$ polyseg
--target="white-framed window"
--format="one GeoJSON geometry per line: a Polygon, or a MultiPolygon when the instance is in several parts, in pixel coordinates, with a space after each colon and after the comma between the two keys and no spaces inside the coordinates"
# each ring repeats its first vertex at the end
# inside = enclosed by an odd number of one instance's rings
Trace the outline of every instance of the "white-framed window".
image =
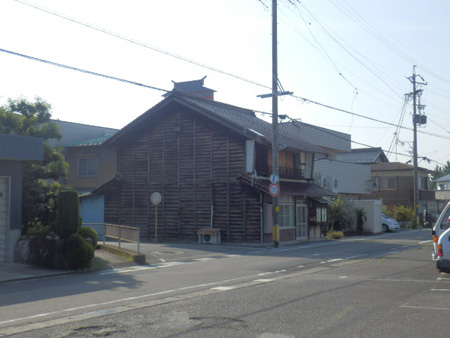
{"type": "Polygon", "coordinates": [[[97,176],[98,174],[98,158],[96,157],[89,157],[85,158],[79,158],[78,161],[78,176],[81,177],[90,177],[97,176]]]}

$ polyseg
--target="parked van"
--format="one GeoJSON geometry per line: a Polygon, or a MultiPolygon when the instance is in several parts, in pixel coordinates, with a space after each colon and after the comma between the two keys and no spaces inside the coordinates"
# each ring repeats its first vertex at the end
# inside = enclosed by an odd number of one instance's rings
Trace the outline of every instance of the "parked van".
{"type": "Polygon", "coordinates": [[[450,201],[445,207],[438,218],[438,219],[432,230],[433,242],[433,250],[432,257],[433,261],[437,261],[439,256],[438,247],[438,243],[440,236],[450,228],[450,201]]]}
{"type": "Polygon", "coordinates": [[[439,271],[450,272],[450,229],[447,229],[439,238],[437,244],[437,256],[435,262],[436,262],[436,266],[439,271]]]}

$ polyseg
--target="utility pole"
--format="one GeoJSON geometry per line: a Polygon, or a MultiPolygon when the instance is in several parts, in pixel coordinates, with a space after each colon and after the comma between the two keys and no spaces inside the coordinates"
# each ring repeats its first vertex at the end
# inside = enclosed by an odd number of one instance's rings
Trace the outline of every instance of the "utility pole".
{"type": "Polygon", "coordinates": [[[284,91],[284,90],[278,80],[277,51],[277,0],[272,0],[272,93],[268,94],[257,95],[257,97],[264,98],[272,97],[272,174],[270,178],[272,183],[268,189],[272,196],[272,211],[273,219],[272,232],[274,244],[274,247],[278,247],[280,239],[280,230],[278,222],[279,220],[279,199],[278,194],[280,193],[279,182],[279,153],[278,130],[278,97],[285,95],[292,95],[294,92],[284,91]],[[273,185],[278,189],[274,192],[270,190],[273,185]],[[277,91],[280,86],[281,91],[277,91]]]}
{"type": "MultiPolygon", "coordinates": [[[[272,0],[272,129],[273,133],[272,144],[272,171],[273,177],[279,177],[279,168],[278,157],[279,153],[278,144],[278,77],[277,54],[277,0],[272,0]]],[[[280,231],[278,222],[279,218],[279,198],[278,195],[273,197],[272,213],[273,215],[273,225],[272,229],[273,235],[274,247],[278,247],[280,239],[279,237],[280,231]]]]}
{"type": "Polygon", "coordinates": [[[414,176],[414,207],[415,223],[416,227],[420,224],[418,208],[419,210],[419,191],[418,168],[418,163],[417,140],[417,124],[426,124],[426,115],[420,115],[420,109],[424,107],[422,106],[419,107],[419,115],[417,112],[417,98],[420,97],[422,90],[421,89],[417,89],[417,85],[427,85],[427,82],[417,82],[416,78],[419,77],[424,81],[424,80],[420,75],[416,75],[415,70],[416,66],[414,64],[413,69],[413,75],[408,78],[413,85],[413,92],[409,94],[413,96],[413,154],[414,176]]]}

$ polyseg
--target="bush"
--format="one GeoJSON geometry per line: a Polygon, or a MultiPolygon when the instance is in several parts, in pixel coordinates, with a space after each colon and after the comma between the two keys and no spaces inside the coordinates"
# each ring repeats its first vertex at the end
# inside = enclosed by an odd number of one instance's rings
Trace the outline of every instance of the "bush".
{"type": "Polygon", "coordinates": [[[71,235],[67,240],[66,244],[65,257],[68,268],[75,270],[84,268],[88,266],[94,256],[94,250],[91,244],[86,241],[77,233],[71,235]]]}
{"type": "Polygon", "coordinates": [[[329,231],[327,234],[327,238],[330,239],[340,239],[344,237],[344,233],[341,231],[329,231]]]}
{"type": "Polygon", "coordinates": [[[65,268],[65,265],[63,257],[64,247],[64,241],[62,240],[44,236],[38,236],[31,239],[29,248],[30,250],[29,263],[40,266],[52,268],[56,268],[60,269],[65,268]]]}
{"type": "Polygon", "coordinates": [[[36,222],[38,223],[31,225],[33,226],[28,227],[27,232],[27,236],[44,236],[50,233],[51,231],[51,226],[49,225],[45,226],[43,225],[39,222],[36,222]]]}
{"type": "Polygon", "coordinates": [[[92,246],[94,250],[97,248],[98,239],[98,235],[96,231],[94,229],[87,227],[80,227],[79,231],[78,229],[78,234],[92,246]]]}
{"type": "Polygon", "coordinates": [[[80,210],[78,194],[75,190],[63,190],[58,193],[57,207],[56,218],[56,232],[63,238],[67,238],[73,234],[77,233],[80,223],[80,210]]]}

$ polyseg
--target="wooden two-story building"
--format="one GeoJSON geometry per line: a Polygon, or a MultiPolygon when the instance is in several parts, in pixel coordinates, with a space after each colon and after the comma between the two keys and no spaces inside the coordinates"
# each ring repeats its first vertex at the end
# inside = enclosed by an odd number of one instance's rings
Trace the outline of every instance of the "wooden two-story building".
{"type": "MultiPolygon", "coordinates": [[[[182,239],[195,240],[199,228],[221,228],[221,241],[236,242],[261,243],[272,241],[272,198],[268,191],[272,162],[272,125],[256,117],[254,111],[218,102],[176,90],[173,90],[166,98],[116,133],[104,143],[103,147],[114,149],[117,154],[117,176],[91,193],[105,196],[105,222],[140,227],[142,238],[155,239],[156,231],[159,239],[182,239]],[[156,225],[155,218],[156,208],[149,197],[156,192],[161,193],[162,201],[158,208],[156,225]]],[[[326,155],[326,151],[281,127],[279,133],[279,146],[280,184],[281,188],[279,222],[281,229],[281,241],[310,239],[320,237],[327,222],[326,201],[322,198],[334,194],[316,185],[313,178],[314,158],[326,155]]]]}

